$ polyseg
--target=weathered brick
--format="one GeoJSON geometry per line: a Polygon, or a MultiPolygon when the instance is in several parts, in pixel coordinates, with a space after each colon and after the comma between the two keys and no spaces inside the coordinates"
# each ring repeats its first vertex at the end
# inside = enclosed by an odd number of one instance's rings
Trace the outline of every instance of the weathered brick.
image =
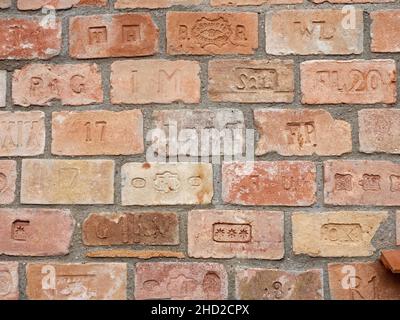
{"type": "Polygon", "coordinates": [[[348,13],[339,9],[315,10],[284,10],[266,13],[265,29],[266,33],[266,52],[269,54],[280,55],[297,54],[301,55],[320,54],[332,54],[336,55],[359,54],[363,52],[363,14],[362,10],[355,10],[355,26],[348,27],[342,23],[347,17],[348,13]]]}
{"type": "Polygon", "coordinates": [[[292,215],[293,250],[295,254],[306,254],[315,257],[341,257],[370,256],[374,254],[375,249],[371,243],[371,241],[381,224],[388,216],[387,212],[353,211],[342,212],[341,211],[321,213],[297,212],[292,215]]]}
{"type": "Polygon", "coordinates": [[[160,132],[151,136],[152,150],[160,155],[169,156],[179,155],[180,157],[189,156],[229,155],[242,154],[245,144],[245,122],[243,113],[239,110],[226,108],[224,109],[207,109],[185,110],[157,110],[152,113],[153,127],[160,132]]]}
{"type": "Polygon", "coordinates": [[[115,104],[128,103],[137,104],[182,102],[189,103],[200,103],[200,90],[201,84],[199,75],[200,71],[200,66],[198,62],[182,60],[175,61],[161,60],[128,60],[114,62],[111,66],[111,101],[115,104]]]}
{"type": "Polygon", "coordinates": [[[24,59],[49,59],[59,54],[61,50],[61,19],[50,20],[48,17],[35,18],[37,17],[22,18],[14,17],[0,19],[0,60],[9,59],[21,60],[24,59]]]}
{"type": "Polygon", "coordinates": [[[120,213],[92,213],[84,222],[82,228],[82,236],[84,244],[89,246],[135,244],[156,245],[175,245],[179,244],[179,222],[176,213],[164,212],[147,212],[127,213],[124,212],[120,213]]]}
{"type": "Polygon", "coordinates": [[[316,168],[314,163],[303,161],[277,161],[273,162],[263,161],[258,161],[254,162],[225,162],[222,166],[222,197],[224,202],[228,203],[246,205],[272,205],[295,206],[308,206],[314,204],[316,200],[316,168]]]}
{"type": "Polygon", "coordinates": [[[400,111],[395,109],[365,109],[358,112],[359,135],[360,147],[360,151],[367,153],[382,152],[396,154],[400,154],[400,111]]]}
{"type": "Polygon", "coordinates": [[[214,263],[175,263],[156,262],[152,263],[137,263],[135,275],[135,297],[137,300],[150,299],[197,300],[207,300],[205,299],[217,300],[226,299],[228,292],[227,274],[223,265],[214,263]]]}
{"type": "Polygon", "coordinates": [[[339,104],[343,103],[354,104],[363,104],[384,103],[391,104],[396,102],[396,93],[397,79],[396,64],[394,60],[349,60],[345,61],[325,60],[316,60],[301,63],[301,81],[302,103],[307,104],[339,104]]]}
{"type": "Polygon", "coordinates": [[[399,245],[400,245],[400,211],[396,211],[396,237],[397,241],[396,244],[399,245]]]}
{"type": "Polygon", "coordinates": [[[400,52],[400,10],[386,10],[382,11],[374,11],[369,14],[372,20],[371,27],[371,52],[400,52]]]}
{"type": "Polygon", "coordinates": [[[33,111],[29,112],[0,112],[0,157],[13,156],[32,156],[41,154],[44,152],[45,140],[45,127],[44,122],[45,116],[43,112],[39,111],[33,111]]]}
{"type": "Polygon", "coordinates": [[[334,4],[348,4],[367,3],[383,3],[394,2],[397,0],[310,0],[313,1],[315,3],[322,3],[326,2],[334,4]]]}
{"type": "Polygon", "coordinates": [[[0,300],[19,300],[19,287],[18,266],[18,262],[0,262],[0,300]]]}
{"type": "Polygon", "coordinates": [[[20,208],[18,209],[0,209],[0,254],[19,256],[46,256],[65,255],[69,253],[69,248],[74,228],[75,222],[69,210],[49,209],[30,209],[20,208]]]}
{"type": "Polygon", "coordinates": [[[33,159],[22,160],[21,196],[21,203],[28,204],[112,204],[114,201],[114,161],[110,160],[55,160],[33,159]]]}
{"type": "Polygon", "coordinates": [[[283,258],[284,254],[284,229],[283,212],[258,211],[206,210],[195,210],[188,213],[188,253],[190,257],[199,258],[229,258],[278,260],[283,258]]]}
{"type": "Polygon", "coordinates": [[[208,95],[212,101],[222,102],[222,101],[246,103],[285,102],[292,102],[294,98],[294,65],[292,60],[213,60],[209,62],[208,78],[208,95]]]}
{"type": "Polygon", "coordinates": [[[326,204],[341,205],[356,205],[395,206],[400,205],[400,164],[395,163],[388,161],[360,160],[331,160],[324,162],[324,192],[326,204]]]}
{"type": "Polygon", "coordinates": [[[93,258],[133,258],[142,259],[163,258],[173,258],[182,259],[186,257],[184,253],[179,251],[161,250],[141,250],[119,249],[112,249],[110,250],[101,250],[91,251],[86,253],[86,257],[93,258]]]}
{"type": "Polygon", "coordinates": [[[0,70],[0,107],[5,107],[6,105],[7,87],[7,71],[3,70],[0,70]]]}
{"type": "Polygon", "coordinates": [[[122,178],[122,205],[139,205],[143,206],[150,205],[178,205],[201,204],[210,204],[213,196],[213,178],[212,165],[207,163],[127,163],[122,166],[121,172],[122,178]]]}
{"type": "Polygon", "coordinates": [[[16,170],[16,161],[12,160],[0,160],[0,204],[9,204],[13,202],[15,198],[16,182],[17,173],[16,170]]]}
{"type": "Polygon", "coordinates": [[[86,16],[77,16],[70,18],[69,37],[70,45],[69,52],[72,57],[78,59],[97,58],[147,56],[152,55],[158,51],[158,29],[152,19],[150,14],[146,13],[138,14],[134,13],[123,14],[86,16]]]}
{"type": "Polygon", "coordinates": [[[115,4],[115,9],[138,8],[148,8],[153,9],[162,8],[166,8],[178,5],[181,6],[193,6],[202,4],[205,0],[117,0],[115,4]]]}
{"type": "Polygon", "coordinates": [[[245,300],[323,300],[323,291],[322,270],[318,269],[314,269],[305,271],[285,271],[274,269],[248,268],[243,269],[239,267],[236,271],[236,295],[238,299],[245,300]]]}
{"type": "Polygon", "coordinates": [[[25,106],[35,105],[46,106],[51,105],[53,100],[61,100],[62,105],[85,105],[103,102],[103,98],[102,81],[100,71],[96,64],[63,64],[59,65],[53,64],[30,64],[14,72],[12,89],[13,101],[16,105],[25,106]]]}
{"type": "Polygon", "coordinates": [[[327,111],[320,109],[267,109],[254,110],[254,121],[259,134],[259,138],[256,149],[256,155],[261,155],[272,152],[276,152],[281,155],[285,156],[318,154],[322,156],[339,155],[353,151],[352,150],[351,125],[347,122],[342,120],[335,120],[327,111]]]}
{"type": "Polygon", "coordinates": [[[212,6],[245,6],[249,5],[250,6],[268,4],[266,5],[281,4],[299,4],[303,3],[304,0],[210,0],[211,7],[212,6]]]}
{"type": "Polygon", "coordinates": [[[26,291],[28,298],[32,300],[125,300],[127,287],[127,265],[124,263],[89,263],[85,264],[71,263],[50,263],[28,263],[26,269],[27,282],[26,291]]]}
{"type": "Polygon", "coordinates": [[[131,110],[116,112],[104,110],[92,110],[94,111],[72,112],[65,111],[52,113],[52,153],[59,155],[128,155],[142,153],[144,152],[143,132],[143,117],[140,110],[131,110]]]}
{"type": "Polygon", "coordinates": [[[166,33],[167,39],[167,52],[172,55],[183,54],[208,55],[223,54],[253,54],[258,47],[258,20],[257,13],[196,12],[167,12],[166,18],[167,24],[167,29],[166,33]]]}
{"type": "Polygon", "coordinates": [[[332,264],[334,263],[328,264],[329,283],[330,291],[332,299],[339,300],[400,300],[400,275],[393,274],[388,270],[378,261],[374,262],[360,263],[332,264]]]}
{"type": "Polygon", "coordinates": [[[50,0],[17,0],[17,6],[19,10],[35,10],[40,9],[45,6],[49,6],[58,9],[68,9],[73,7],[86,6],[104,6],[107,4],[107,0],[50,0]]]}
{"type": "Polygon", "coordinates": [[[11,7],[11,0],[0,0],[0,9],[6,9],[10,7],[11,7]]]}

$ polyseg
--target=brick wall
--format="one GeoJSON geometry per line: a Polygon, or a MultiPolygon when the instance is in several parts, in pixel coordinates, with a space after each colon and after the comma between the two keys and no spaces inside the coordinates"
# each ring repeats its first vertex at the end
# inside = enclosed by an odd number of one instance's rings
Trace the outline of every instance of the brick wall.
{"type": "Polygon", "coordinates": [[[379,250],[400,246],[400,171],[400,113],[397,100],[400,41],[400,0],[66,0],[0,0],[0,239],[0,299],[227,299],[400,299],[400,281],[378,262],[379,250]],[[231,153],[236,161],[216,161],[220,151],[182,148],[195,145],[193,140],[178,141],[178,149],[170,151],[174,141],[170,130],[167,145],[149,133],[166,132],[173,121],[176,132],[239,132],[231,153]],[[154,157],[170,150],[168,163],[149,161],[149,149],[154,157]],[[174,160],[178,156],[190,156],[195,162],[174,160]],[[254,132],[254,140],[245,146],[244,140],[254,132]],[[247,157],[237,158],[245,150],[247,157]]]}

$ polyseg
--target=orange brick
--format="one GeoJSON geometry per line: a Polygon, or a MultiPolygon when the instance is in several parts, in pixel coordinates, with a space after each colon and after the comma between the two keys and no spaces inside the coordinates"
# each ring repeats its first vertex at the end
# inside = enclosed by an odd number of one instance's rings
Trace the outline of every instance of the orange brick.
{"type": "Polygon", "coordinates": [[[152,19],[150,14],[144,13],[139,14],[133,13],[125,14],[83,16],[77,16],[70,18],[69,29],[69,37],[70,45],[69,52],[71,57],[79,59],[117,57],[124,57],[145,56],[152,55],[158,51],[158,29],[152,19]]]}
{"type": "Polygon", "coordinates": [[[400,10],[387,10],[385,11],[375,11],[370,14],[372,20],[371,29],[371,48],[372,52],[400,52],[400,10]]]}
{"type": "Polygon", "coordinates": [[[208,95],[212,101],[223,102],[257,103],[274,102],[292,102],[294,98],[294,65],[292,60],[213,60],[209,62],[208,78],[208,95]]]}
{"type": "Polygon", "coordinates": [[[304,0],[210,0],[211,7],[212,6],[245,6],[249,5],[250,6],[268,4],[266,5],[283,4],[299,4],[303,3],[304,0]]]}
{"type": "Polygon", "coordinates": [[[345,61],[325,60],[316,60],[301,63],[301,81],[302,103],[309,104],[339,104],[344,103],[353,104],[363,104],[384,103],[391,104],[396,102],[396,94],[397,79],[396,64],[394,60],[349,60],[345,61]]]}
{"type": "Polygon", "coordinates": [[[319,54],[333,54],[337,55],[356,54],[362,53],[363,49],[363,14],[362,10],[356,10],[355,27],[345,28],[342,23],[347,13],[340,10],[329,9],[327,10],[285,10],[273,12],[267,12],[265,24],[266,36],[266,52],[269,54],[279,55],[298,54],[302,55],[319,54]]]}
{"type": "Polygon", "coordinates": [[[199,5],[205,1],[203,0],[117,0],[115,4],[115,9],[138,8],[146,8],[153,9],[162,8],[166,8],[174,6],[192,6],[199,5]]]}
{"type": "Polygon", "coordinates": [[[167,12],[167,29],[166,33],[167,39],[167,52],[172,55],[187,54],[203,55],[226,54],[253,54],[258,47],[258,20],[257,13],[238,13],[212,12],[167,12]]]}
{"type": "Polygon", "coordinates": [[[114,62],[111,67],[111,101],[115,104],[128,103],[137,104],[182,102],[189,103],[200,103],[200,90],[201,84],[199,75],[200,71],[200,66],[198,62],[181,60],[176,61],[160,60],[151,59],[153,60],[131,60],[114,62]]]}
{"type": "Polygon", "coordinates": [[[72,112],[65,111],[59,112],[54,112],[52,116],[52,144],[51,148],[53,154],[74,156],[78,155],[128,155],[142,153],[144,152],[143,132],[143,117],[140,110],[132,110],[117,112],[102,110],[93,110],[95,111],[72,112]]]}
{"type": "Polygon", "coordinates": [[[89,263],[85,264],[73,263],[64,263],[66,264],[47,262],[49,263],[28,263],[26,269],[27,284],[26,289],[27,296],[31,300],[126,300],[127,280],[127,265],[124,263],[89,263]]]}
{"type": "Polygon", "coordinates": [[[19,300],[19,287],[18,266],[18,262],[0,262],[0,300],[19,300]]]}
{"type": "Polygon", "coordinates": [[[283,212],[239,210],[235,211],[231,210],[194,210],[189,212],[188,221],[188,253],[190,257],[199,258],[230,258],[279,260],[283,258],[284,254],[284,229],[283,212]]]}
{"type": "Polygon", "coordinates": [[[16,169],[16,161],[12,160],[0,160],[0,204],[10,204],[14,201],[15,197],[16,183],[17,174],[16,169]]]}
{"type": "Polygon", "coordinates": [[[397,240],[396,244],[399,245],[400,245],[400,211],[396,211],[396,236],[397,240]]]}
{"type": "Polygon", "coordinates": [[[26,66],[19,70],[16,70],[13,75],[13,83],[12,90],[13,100],[16,105],[25,106],[36,105],[47,106],[51,105],[54,100],[61,100],[62,105],[85,105],[103,102],[103,98],[102,81],[100,71],[96,64],[32,64],[26,66]]]}
{"type": "Polygon", "coordinates": [[[291,161],[277,161],[273,162],[261,161],[257,161],[252,163],[240,162],[227,162],[222,165],[222,198],[225,203],[248,205],[272,205],[295,206],[308,206],[314,204],[316,200],[316,169],[315,164],[311,162],[291,161]]]}
{"type": "Polygon", "coordinates": [[[17,8],[20,10],[35,10],[40,9],[45,6],[50,6],[56,9],[68,9],[73,7],[86,6],[104,6],[107,4],[107,0],[61,0],[63,1],[57,0],[17,0],[17,8]]]}
{"type": "Polygon", "coordinates": [[[330,160],[324,162],[324,187],[325,203],[333,205],[363,205],[386,206],[395,206],[400,205],[400,164],[395,163],[388,161],[362,160],[330,160]]]}
{"type": "Polygon", "coordinates": [[[49,209],[30,209],[21,208],[17,209],[0,209],[0,254],[19,256],[47,256],[64,255],[68,254],[74,228],[75,222],[69,210],[49,209]]]}

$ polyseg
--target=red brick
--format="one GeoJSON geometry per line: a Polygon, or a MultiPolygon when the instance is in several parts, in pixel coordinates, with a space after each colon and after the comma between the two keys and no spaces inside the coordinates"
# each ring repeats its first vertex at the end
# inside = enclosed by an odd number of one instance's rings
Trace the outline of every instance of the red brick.
{"type": "Polygon", "coordinates": [[[200,5],[205,0],[117,0],[115,4],[115,9],[138,8],[150,8],[148,9],[166,8],[171,7],[176,5],[183,6],[191,6],[200,5]]]}
{"type": "Polygon", "coordinates": [[[59,155],[128,155],[142,153],[144,152],[143,132],[143,117],[140,110],[130,110],[117,112],[102,110],[95,110],[93,111],[71,112],[66,111],[58,112],[54,112],[52,116],[52,153],[59,155]]]}
{"type": "Polygon", "coordinates": [[[400,275],[393,274],[388,270],[378,261],[377,262],[337,264],[328,264],[329,284],[332,299],[339,300],[400,300],[400,275]]]}
{"type": "Polygon", "coordinates": [[[26,291],[27,295],[30,300],[126,300],[127,280],[127,265],[124,263],[86,263],[88,264],[68,263],[50,263],[28,263],[26,268],[27,284],[26,291]]]}
{"type": "Polygon", "coordinates": [[[223,265],[214,263],[175,263],[155,262],[153,263],[137,263],[135,275],[135,296],[136,300],[151,299],[194,300],[219,300],[227,298],[228,290],[227,274],[223,265]]]}
{"type": "Polygon", "coordinates": [[[3,70],[0,70],[0,107],[5,107],[6,105],[7,87],[7,71],[3,70]]]}
{"type": "Polygon", "coordinates": [[[324,187],[325,203],[333,205],[363,205],[386,206],[395,206],[400,205],[400,164],[395,163],[388,161],[360,160],[332,160],[324,162],[324,187]]]}
{"type": "Polygon", "coordinates": [[[257,13],[248,13],[204,12],[167,12],[166,18],[167,24],[167,29],[166,33],[167,39],[167,52],[172,55],[187,54],[204,55],[227,54],[253,54],[258,47],[258,20],[257,13]]]}
{"type": "Polygon", "coordinates": [[[237,299],[244,300],[323,300],[323,293],[322,270],[318,269],[303,271],[285,271],[273,269],[249,268],[245,269],[239,268],[236,271],[236,293],[237,299]]]}
{"type": "Polygon", "coordinates": [[[150,14],[144,13],[139,14],[133,13],[124,14],[85,16],[77,16],[70,18],[69,29],[69,37],[70,45],[69,52],[71,57],[79,59],[117,57],[126,57],[145,56],[152,55],[158,51],[158,29],[152,19],[150,14]]]}
{"type": "Polygon", "coordinates": [[[151,59],[153,60],[131,60],[114,62],[111,67],[111,101],[115,104],[128,103],[137,104],[160,103],[170,103],[175,102],[196,103],[200,103],[200,90],[201,84],[199,75],[200,71],[200,66],[198,62],[181,60],[176,61],[160,60],[151,59]]]}
{"type": "Polygon", "coordinates": [[[400,52],[400,10],[386,10],[384,11],[374,11],[370,13],[372,21],[371,28],[371,52],[400,52]]]}
{"type": "Polygon", "coordinates": [[[73,7],[86,6],[104,6],[107,4],[107,0],[17,0],[17,6],[19,10],[36,10],[41,8],[45,6],[52,7],[56,9],[68,9],[73,7]]]}
{"type": "Polygon", "coordinates": [[[49,256],[64,255],[68,254],[74,228],[75,222],[69,210],[49,209],[30,209],[21,208],[17,209],[0,209],[0,254],[19,256],[49,256]]]}
{"type": "Polygon", "coordinates": [[[41,154],[44,152],[45,140],[45,127],[44,123],[45,117],[44,113],[40,111],[33,111],[29,112],[0,112],[0,157],[11,156],[32,156],[41,154]]]}
{"type": "Polygon", "coordinates": [[[303,3],[304,0],[210,0],[211,7],[212,6],[245,6],[249,5],[250,6],[268,4],[266,5],[281,4],[299,4],[303,3]]]}
{"type": "Polygon", "coordinates": [[[0,204],[10,204],[15,200],[16,180],[17,175],[16,168],[16,161],[12,160],[0,160],[0,204]]]}
{"type": "Polygon", "coordinates": [[[278,260],[283,258],[284,254],[284,229],[283,212],[258,211],[206,210],[195,210],[188,213],[188,253],[190,257],[199,258],[226,258],[278,260]]]}
{"type": "Polygon", "coordinates": [[[89,246],[134,244],[157,245],[175,245],[179,244],[179,222],[176,213],[164,212],[139,212],[135,213],[127,212],[119,213],[92,213],[84,222],[82,226],[82,236],[84,244],[89,246]]]}
{"type": "Polygon", "coordinates": [[[308,206],[314,204],[316,200],[316,169],[315,164],[311,162],[291,161],[278,161],[272,162],[260,161],[254,162],[240,162],[224,163],[222,166],[222,197],[224,202],[228,203],[246,205],[272,205],[295,206],[308,206]]]}
{"type": "Polygon", "coordinates": [[[324,10],[284,10],[266,13],[265,29],[266,33],[266,52],[269,54],[280,55],[297,54],[301,55],[320,54],[332,54],[336,55],[359,54],[363,52],[363,14],[362,10],[355,10],[355,28],[344,28],[342,22],[346,17],[347,13],[340,9],[336,10],[332,9],[324,10]]]}
{"type": "Polygon", "coordinates": [[[333,155],[339,155],[353,151],[352,150],[351,126],[348,122],[334,119],[328,112],[321,109],[274,109],[273,108],[254,110],[254,121],[259,134],[259,138],[256,149],[256,155],[262,155],[267,153],[276,152],[281,155],[287,156],[298,155],[309,155],[316,154],[324,156],[333,155]]]}
{"type": "Polygon", "coordinates": [[[294,98],[294,65],[293,60],[278,60],[213,60],[209,62],[208,77],[208,95],[212,101],[223,102],[257,103],[270,102],[292,102],[294,98]]]}
{"type": "Polygon", "coordinates": [[[5,9],[11,7],[11,0],[0,0],[0,9],[5,9]]]}
{"type": "Polygon", "coordinates": [[[396,83],[397,79],[396,64],[394,60],[349,60],[345,61],[325,60],[316,60],[301,63],[301,81],[302,103],[309,104],[339,104],[343,103],[354,104],[361,104],[384,103],[390,104],[396,102],[396,83]]]}
{"type": "Polygon", "coordinates": [[[392,109],[365,109],[358,112],[359,135],[360,147],[361,152],[369,153],[382,152],[396,154],[400,154],[400,110],[392,109]]]}
{"type": "Polygon", "coordinates": [[[51,105],[53,100],[61,100],[62,105],[85,105],[103,102],[103,98],[102,81],[100,71],[96,64],[32,64],[26,66],[19,70],[16,70],[13,75],[13,84],[12,88],[13,94],[13,100],[16,105],[25,106],[36,105],[47,106],[51,105]]]}
{"type": "Polygon", "coordinates": [[[61,20],[57,18],[54,22],[47,17],[33,18],[6,18],[0,19],[0,60],[5,59],[13,59],[17,60],[26,59],[49,59],[60,54],[61,48],[61,20]]]}
{"type": "Polygon", "coordinates": [[[19,287],[18,266],[18,262],[0,262],[0,300],[19,300],[19,287]]]}

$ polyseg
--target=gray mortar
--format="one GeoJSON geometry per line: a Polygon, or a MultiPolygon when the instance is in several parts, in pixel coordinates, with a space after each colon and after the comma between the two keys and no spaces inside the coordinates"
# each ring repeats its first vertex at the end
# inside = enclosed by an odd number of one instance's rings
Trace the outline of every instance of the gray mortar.
{"type": "MultiPolygon", "coordinates": [[[[362,109],[389,107],[384,104],[360,105],[317,105],[309,106],[301,104],[299,64],[304,61],[318,59],[333,59],[337,60],[358,59],[394,59],[399,64],[400,54],[376,54],[370,52],[370,19],[368,13],[375,10],[400,8],[400,2],[376,4],[355,4],[355,8],[364,9],[364,53],[360,55],[342,55],[274,56],[265,53],[265,43],[264,26],[265,12],[287,9],[340,9],[343,5],[326,3],[317,5],[308,0],[304,0],[305,4],[293,5],[273,5],[234,7],[214,7],[204,4],[196,6],[176,6],[172,8],[151,10],[147,9],[134,9],[118,10],[114,9],[115,0],[109,0],[109,4],[106,8],[84,7],[57,11],[57,17],[62,19],[63,40],[61,54],[49,60],[0,60],[0,70],[8,70],[7,99],[7,106],[0,111],[23,111],[40,110],[46,113],[46,146],[44,154],[36,157],[44,159],[51,158],[55,159],[68,158],[51,155],[51,112],[63,110],[92,110],[101,109],[118,111],[132,109],[141,109],[144,116],[144,137],[151,127],[151,111],[164,109],[235,108],[242,110],[245,116],[246,128],[254,128],[252,113],[254,109],[267,107],[282,108],[320,108],[330,112],[335,119],[343,119],[352,125],[353,152],[345,155],[325,157],[317,156],[297,156],[285,157],[272,153],[255,158],[258,160],[305,160],[314,161],[317,166],[317,203],[310,207],[254,206],[224,205],[221,198],[221,173],[220,166],[214,164],[214,198],[211,205],[193,206],[131,206],[125,207],[120,205],[120,169],[123,164],[129,162],[145,162],[145,155],[127,156],[98,156],[74,157],[74,159],[114,159],[116,164],[115,185],[115,205],[19,205],[20,194],[21,157],[5,157],[1,159],[17,159],[17,183],[16,200],[10,205],[0,207],[15,208],[41,207],[70,209],[77,223],[74,233],[70,252],[67,256],[45,257],[14,257],[2,256],[0,261],[17,261],[21,263],[19,273],[20,299],[27,299],[25,292],[26,281],[25,264],[31,262],[123,262],[128,263],[128,300],[134,297],[134,266],[137,262],[150,261],[130,258],[86,258],[85,253],[96,248],[83,246],[81,239],[81,224],[88,215],[93,212],[136,211],[150,211],[159,210],[178,213],[180,220],[180,244],[176,246],[113,246],[113,248],[176,250],[187,252],[187,211],[194,209],[261,209],[285,212],[285,255],[283,260],[277,261],[250,259],[151,259],[155,261],[215,262],[225,265],[229,275],[229,299],[235,299],[235,267],[275,268],[285,270],[323,269],[325,300],[330,298],[327,268],[327,263],[343,263],[378,260],[380,249],[395,248],[395,210],[400,207],[365,206],[328,206],[323,203],[323,161],[330,159],[353,159],[388,160],[400,163],[398,155],[380,154],[365,154],[359,152],[357,111],[362,109]],[[242,55],[194,56],[188,55],[172,56],[166,54],[165,15],[167,11],[259,12],[259,46],[254,55],[242,55]],[[201,103],[191,105],[182,103],[139,105],[111,105],[110,100],[110,66],[112,62],[127,59],[161,59],[172,60],[183,59],[200,61],[201,69],[201,103]],[[389,212],[389,217],[381,226],[372,241],[377,250],[373,256],[356,258],[314,258],[304,255],[294,255],[292,250],[291,213],[298,211],[315,212],[336,211],[341,210],[381,210],[389,212]],[[159,53],[149,57],[94,59],[71,59],[68,55],[68,18],[73,16],[118,13],[124,12],[149,12],[160,31],[159,53]],[[215,103],[209,100],[207,94],[207,63],[213,59],[233,59],[292,59],[295,63],[295,98],[293,103],[286,104],[268,103],[253,104],[233,103],[215,103]],[[64,106],[58,101],[54,101],[50,107],[25,107],[13,106],[11,95],[11,83],[12,71],[31,63],[95,63],[100,66],[103,80],[104,103],[95,105],[79,107],[64,106]]],[[[11,9],[0,10],[0,18],[13,17],[43,16],[41,11],[18,11],[14,2],[11,9]]],[[[400,93],[400,80],[397,89],[400,93]]],[[[112,247],[101,247],[105,249],[112,247]]]]}

